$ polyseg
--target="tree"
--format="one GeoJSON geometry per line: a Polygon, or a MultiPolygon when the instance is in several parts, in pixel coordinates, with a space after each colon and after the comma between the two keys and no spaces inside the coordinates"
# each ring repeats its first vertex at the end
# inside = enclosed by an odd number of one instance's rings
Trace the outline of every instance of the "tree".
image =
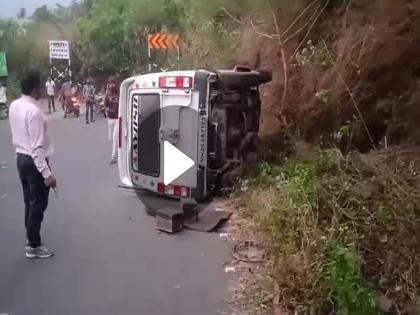
{"type": "Polygon", "coordinates": [[[49,11],[47,6],[45,5],[43,5],[35,10],[35,11],[31,18],[32,20],[37,21],[49,22],[56,23],[57,21],[57,19],[55,15],[50,11],[49,11]]]}
{"type": "MultiPolygon", "coordinates": [[[[78,8],[82,8],[81,4],[74,2],[71,7],[57,7],[57,9],[49,10],[47,6],[42,6],[36,9],[33,15],[28,20],[25,8],[21,8],[15,19],[4,20],[0,19],[0,51],[5,51],[7,55],[9,74],[18,79],[27,69],[38,69],[46,75],[49,69],[49,61],[48,40],[53,39],[65,39],[71,41],[75,22],[79,18],[78,14],[82,14],[78,8]]],[[[75,58],[75,65],[77,68],[77,58],[75,58]]]]}
{"type": "Polygon", "coordinates": [[[80,3],[85,9],[85,14],[79,21],[76,33],[76,46],[77,52],[84,61],[86,68],[92,68],[102,72],[129,71],[136,69],[145,69],[148,62],[147,57],[147,33],[160,31],[163,25],[167,26],[173,31],[181,29],[182,23],[185,18],[185,12],[186,6],[182,0],[85,0],[80,3]]]}
{"type": "Polygon", "coordinates": [[[26,18],[26,10],[25,8],[21,8],[18,14],[17,15],[18,20],[22,20],[26,18]]]}

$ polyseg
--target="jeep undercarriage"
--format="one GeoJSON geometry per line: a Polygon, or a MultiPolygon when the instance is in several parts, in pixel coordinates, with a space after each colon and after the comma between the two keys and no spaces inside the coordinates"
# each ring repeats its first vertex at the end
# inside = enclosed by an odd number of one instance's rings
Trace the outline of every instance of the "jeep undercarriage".
{"type": "Polygon", "coordinates": [[[242,174],[244,166],[255,165],[257,159],[258,137],[260,122],[261,103],[258,85],[271,81],[271,76],[270,72],[259,72],[236,68],[232,71],[221,71],[217,73],[217,78],[210,85],[209,114],[209,139],[208,143],[209,161],[208,181],[209,187],[209,192],[220,193],[228,191],[232,186],[237,178],[242,174]]]}

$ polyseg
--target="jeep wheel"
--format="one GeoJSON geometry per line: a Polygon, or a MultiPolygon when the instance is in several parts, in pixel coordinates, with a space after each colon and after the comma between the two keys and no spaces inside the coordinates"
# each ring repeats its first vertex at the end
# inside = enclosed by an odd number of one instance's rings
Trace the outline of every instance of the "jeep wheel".
{"type": "Polygon", "coordinates": [[[219,71],[218,74],[219,79],[225,88],[229,90],[233,90],[240,89],[238,90],[246,89],[259,86],[261,84],[271,81],[271,74],[269,71],[265,71],[257,72],[258,71],[246,72],[224,71],[219,71]]]}

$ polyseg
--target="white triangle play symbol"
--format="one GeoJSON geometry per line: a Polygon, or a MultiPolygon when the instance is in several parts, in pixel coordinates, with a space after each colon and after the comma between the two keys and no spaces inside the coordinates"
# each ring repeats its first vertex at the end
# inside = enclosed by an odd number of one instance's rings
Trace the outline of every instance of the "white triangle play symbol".
{"type": "Polygon", "coordinates": [[[187,171],[195,164],[193,160],[169,142],[164,140],[164,185],[169,185],[170,184],[187,171]]]}

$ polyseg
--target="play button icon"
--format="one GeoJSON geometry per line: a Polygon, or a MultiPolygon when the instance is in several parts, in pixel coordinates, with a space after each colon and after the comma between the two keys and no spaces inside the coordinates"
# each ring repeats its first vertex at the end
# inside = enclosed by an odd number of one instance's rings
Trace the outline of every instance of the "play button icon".
{"type": "Polygon", "coordinates": [[[169,142],[164,140],[164,184],[167,185],[171,184],[174,181],[190,169],[195,164],[193,160],[169,142]]]}

